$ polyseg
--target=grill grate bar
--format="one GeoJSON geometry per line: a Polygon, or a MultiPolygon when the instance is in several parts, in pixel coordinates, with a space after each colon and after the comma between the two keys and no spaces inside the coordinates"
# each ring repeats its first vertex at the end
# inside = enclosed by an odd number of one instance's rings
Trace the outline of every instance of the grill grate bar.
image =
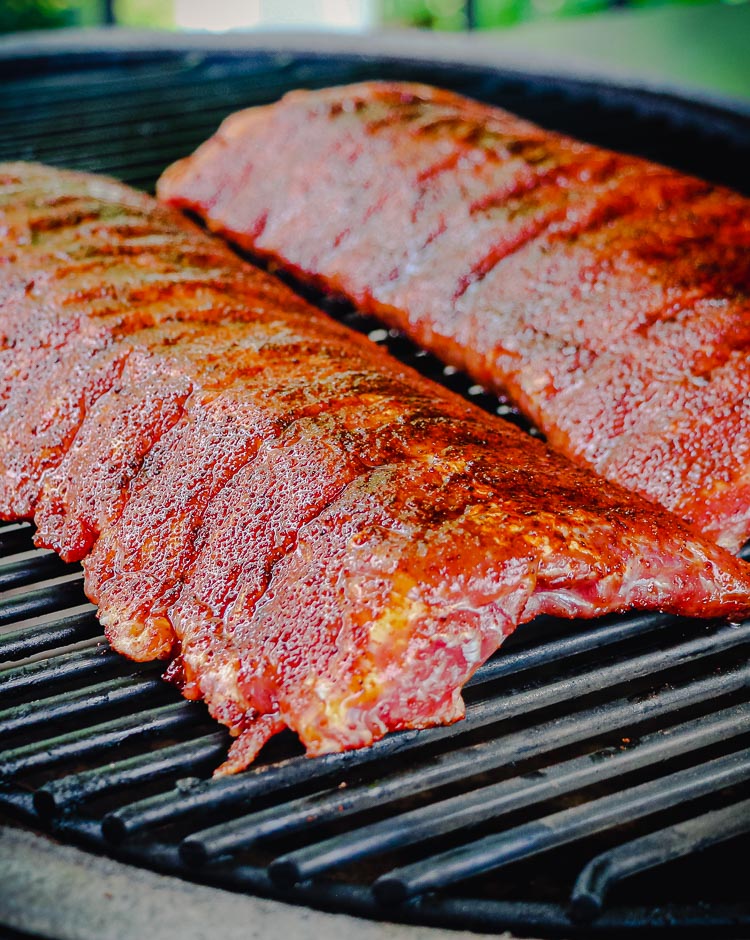
{"type": "MultiPolygon", "coordinates": [[[[531,809],[548,800],[630,773],[747,733],[750,729],[750,703],[688,722],[676,730],[660,731],[644,736],[635,748],[623,750],[610,748],[549,766],[534,779],[522,775],[454,797],[330,838],[280,857],[272,863],[269,870],[275,881],[286,884],[299,882],[362,858],[476,826],[494,818],[523,808],[531,809]]],[[[188,856],[194,855],[197,844],[188,839],[185,844],[188,856]]]]}
{"type": "Polygon", "coordinates": [[[592,859],[580,873],[571,896],[572,913],[578,921],[591,921],[603,911],[605,898],[614,885],[629,877],[744,834],[750,833],[750,800],[746,800],[670,826],[623,844],[592,859]]]}
{"type": "Polygon", "coordinates": [[[34,106],[35,113],[39,106],[47,106],[51,101],[61,97],[66,101],[82,101],[89,97],[94,98],[110,95],[131,87],[131,94],[135,94],[140,84],[147,88],[149,83],[167,84],[183,76],[189,80],[191,68],[184,63],[163,61],[156,66],[144,63],[131,65],[127,68],[106,68],[87,71],[84,82],[79,72],[56,70],[54,75],[37,74],[29,79],[17,77],[18,69],[13,69],[11,77],[3,82],[8,97],[3,107],[14,106],[20,109],[20,101],[25,100],[34,106]]]}
{"type": "MultiPolygon", "coordinates": [[[[173,160],[175,153],[183,153],[188,149],[189,144],[171,140],[160,147],[149,147],[146,154],[132,148],[132,138],[127,147],[124,141],[115,140],[110,148],[104,149],[93,158],[82,158],[74,154],[54,153],[44,156],[45,162],[61,166],[72,166],[93,171],[99,167],[108,166],[110,175],[116,170],[120,171],[120,178],[126,173],[144,167],[150,167],[155,165],[164,166],[168,161],[173,160]]],[[[197,130],[189,138],[195,146],[213,128],[213,124],[205,124],[202,130],[197,130]]]]}
{"type": "Polygon", "coordinates": [[[424,732],[408,731],[377,741],[369,749],[321,756],[313,762],[304,757],[294,757],[271,764],[252,767],[240,776],[206,780],[192,781],[190,786],[178,786],[171,790],[127,805],[105,815],[102,824],[103,833],[111,842],[118,842],[127,837],[164,823],[181,821],[187,817],[238,809],[251,805],[255,799],[270,792],[280,793],[287,789],[333,777],[395,754],[408,753],[413,742],[424,736],[424,732]]]}
{"type": "Polygon", "coordinates": [[[485,873],[617,826],[626,820],[630,823],[750,780],[750,748],[710,761],[557,813],[394,870],[376,880],[373,889],[380,903],[400,903],[410,897],[485,873]]]}
{"type": "Polygon", "coordinates": [[[218,731],[210,734],[111,764],[61,778],[46,784],[35,793],[34,804],[37,812],[46,817],[68,810],[91,798],[161,779],[166,776],[184,773],[210,770],[224,757],[228,744],[228,732],[218,731]]]}
{"type": "Polygon", "coordinates": [[[504,697],[494,698],[468,707],[465,722],[444,730],[450,732],[457,728],[479,728],[506,718],[527,714],[533,710],[579,702],[584,696],[622,685],[628,685],[637,679],[653,676],[744,645],[750,640],[750,620],[736,627],[724,627],[711,634],[682,642],[667,648],[651,651],[587,670],[559,680],[525,687],[504,697]]]}
{"type": "Polygon", "coordinates": [[[53,738],[7,751],[0,756],[0,775],[10,778],[22,773],[52,768],[69,761],[78,761],[98,756],[133,740],[147,739],[193,725],[197,714],[190,702],[178,702],[141,711],[136,714],[93,725],[81,730],[60,735],[53,738]]]}
{"type": "MultiPolygon", "coordinates": [[[[142,91],[136,96],[137,80],[135,76],[130,91],[124,86],[108,98],[92,89],[81,88],[78,94],[72,85],[66,109],[69,116],[76,113],[76,106],[82,99],[83,94],[88,98],[85,119],[105,120],[108,106],[111,110],[110,126],[118,126],[121,115],[136,113],[142,104],[142,114],[149,114],[152,109],[159,109],[168,113],[176,110],[173,106],[184,103],[184,87],[167,83],[157,90],[152,87],[142,91]]],[[[4,114],[11,128],[16,125],[29,127],[23,112],[23,99],[21,95],[17,98],[10,94],[0,110],[0,114],[4,114]]],[[[40,123],[42,131],[53,123],[60,110],[59,104],[40,102],[35,108],[35,116],[40,123]]],[[[206,101],[226,99],[226,89],[209,82],[204,89],[206,101]]],[[[229,93],[236,97],[236,88],[229,93]]]]}
{"type": "MultiPolygon", "coordinates": [[[[204,139],[208,129],[215,128],[224,116],[248,103],[248,94],[244,92],[229,97],[218,95],[215,100],[208,100],[199,112],[187,112],[169,113],[164,101],[155,103],[153,113],[127,104],[122,109],[122,118],[118,123],[118,135],[105,143],[102,150],[101,131],[112,127],[112,115],[104,112],[96,116],[88,115],[84,124],[75,121],[75,115],[51,117],[40,122],[38,137],[21,118],[16,123],[18,130],[14,140],[0,143],[0,153],[16,158],[24,147],[31,149],[36,160],[54,159],[58,162],[80,159],[82,151],[98,154],[110,154],[119,146],[126,133],[132,138],[141,138],[144,144],[149,144],[153,131],[153,121],[166,118],[169,128],[168,142],[176,147],[182,146],[185,153],[190,141],[198,141],[202,133],[204,139]],[[62,132],[65,136],[64,144],[59,143],[62,132]],[[55,150],[55,139],[59,145],[55,150]]],[[[11,120],[2,125],[10,131],[11,120]]]]}
{"type": "Polygon", "coordinates": [[[29,525],[25,524],[18,526],[14,524],[0,529],[0,557],[4,557],[24,551],[30,550],[34,548],[33,539],[33,528],[29,525]]]}
{"type": "Polygon", "coordinates": [[[637,678],[670,668],[745,642],[750,638],[750,621],[740,627],[723,629],[709,637],[690,641],[668,650],[652,653],[592,670],[575,677],[546,685],[536,686],[467,707],[465,720],[455,725],[431,729],[418,733],[409,731],[387,736],[366,749],[316,759],[296,758],[274,765],[258,768],[238,777],[205,782],[187,791],[179,788],[120,808],[104,817],[104,830],[108,838],[118,840],[153,826],[203,812],[237,811],[250,806],[257,797],[283,788],[312,783],[340,770],[352,770],[395,755],[412,754],[432,743],[453,739],[469,731],[552,705],[578,701],[585,694],[628,683],[637,678]]]}
{"type": "Polygon", "coordinates": [[[66,563],[57,555],[51,552],[41,551],[30,557],[17,558],[13,556],[0,562],[0,591],[7,590],[28,585],[41,580],[54,578],[60,575],[68,574],[72,571],[80,570],[80,565],[72,566],[66,563]]]}
{"type": "Polygon", "coordinates": [[[599,627],[516,652],[501,652],[482,666],[466,684],[465,689],[537,667],[559,663],[568,658],[645,635],[665,625],[674,623],[675,618],[661,614],[646,614],[621,619],[613,623],[608,622],[599,627]]]}
{"type": "MultiPolygon", "coordinates": [[[[0,673],[0,702],[9,698],[16,700],[25,693],[36,692],[41,688],[46,692],[50,692],[63,683],[67,684],[72,680],[96,678],[102,673],[121,668],[131,668],[133,666],[109,648],[102,637],[94,647],[54,656],[49,656],[43,660],[9,669],[0,673]]],[[[140,664],[139,671],[148,670],[148,664],[140,664]]]]}
{"type": "Polygon", "coordinates": [[[672,714],[736,691],[750,682],[750,665],[745,665],[724,676],[702,679],[687,686],[667,689],[634,705],[630,700],[625,699],[529,728],[524,731],[441,755],[410,770],[398,772],[363,786],[323,791],[229,821],[195,833],[183,842],[185,859],[191,864],[202,864],[221,855],[249,847],[260,839],[302,831],[375,807],[383,807],[394,801],[528,760],[626,728],[629,732],[641,722],[672,714]]]}
{"type": "MultiPolygon", "coordinates": [[[[24,101],[28,105],[33,102],[35,115],[52,111],[56,106],[86,102],[86,114],[105,108],[107,103],[125,99],[132,103],[135,99],[148,101],[157,98],[162,90],[168,102],[185,105],[185,89],[195,92],[195,84],[199,83],[202,96],[213,92],[230,94],[241,84],[251,87],[280,87],[289,80],[281,75],[290,69],[275,64],[275,76],[260,65],[259,60],[238,59],[229,64],[218,62],[202,67],[198,76],[195,66],[163,66],[164,58],[159,55],[159,65],[145,64],[133,65],[117,77],[108,70],[87,75],[88,81],[81,81],[80,72],[57,73],[54,82],[46,82],[38,77],[31,82],[13,80],[3,83],[7,93],[1,109],[22,112],[24,101]]],[[[337,64],[330,71],[341,72],[343,67],[337,64]]],[[[265,60],[278,57],[261,55],[265,60]]],[[[111,123],[118,124],[116,116],[111,123]]]]}
{"type": "Polygon", "coordinates": [[[73,693],[66,692],[39,700],[12,707],[0,712],[0,739],[24,731],[30,730],[47,723],[73,719],[110,708],[126,706],[138,707],[142,701],[152,700],[166,690],[160,677],[127,677],[108,680],[73,693]]]}
{"type": "MultiPolygon", "coordinates": [[[[121,122],[155,120],[163,116],[167,117],[196,115],[196,110],[178,107],[184,103],[184,91],[181,87],[166,88],[141,94],[135,99],[132,91],[124,91],[122,95],[109,101],[100,95],[92,100],[77,128],[82,129],[111,127],[115,126],[121,136],[121,122]]],[[[207,85],[202,91],[201,111],[197,115],[229,113],[242,107],[271,100],[275,97],[279,89],[278,82],[258,82],[249,80],[246,85],[229,89],[220,83],[207,85]]],[[[41,147],[45,137],[54,135],[54,123],[61,118],[59,108],[53,105],[47,108],[39,105],[34,116],[39,123],[41,147]]],[[[0,111],[0,116],[4,117],[3,125],[10,133],[16,128],[29,128],[28,121],[19,109],[9,108],[5,105],[0,111]]],[[[66,111],[62,116],[70,125],[76,112],[74,100],[67,102],[66,111]]],[[[85,146],[80,149],[99,153],[98,147],[85,146]]],[[[67,145],[63,139],[62,148],[67,145]]]]}
{"type": "MultiPolygon", "coordinates": [[[[91,604],[90,609],[73,613],[65,613],[51,622],[31,627],[22,627],[0,636],[0,661],[17,660],[50,650],[85,640],[100,637],[101,629],[91,604]]],[[[52,603],[54,588],[37,592],[40,601],[36,606],[38,612],[48,613],[55,608],[52,603]]],[[[60,594],[69,594],[68,598],[63,597],[60,607],[65,607],[68,600],[76,600],[79,591],[77,587],[72,590],[59,591],[60,594]]],[[[24,603],[13,604],[16,610],[24,603]]],[[[63,589],[69,585],[61,585],[63,589]]]]}
{"type": "MultiPolygon", "coordinates": [[[[82,574],[76,572],[65,582],[48,585],[25,593],[21,596],[0,600],[0,625],[7,624],[62,610],[67,607],[79,606],[88,602],[83,592],[82,574]]],[[[90,609],[94,610],[93,604],[90,609]]]]}

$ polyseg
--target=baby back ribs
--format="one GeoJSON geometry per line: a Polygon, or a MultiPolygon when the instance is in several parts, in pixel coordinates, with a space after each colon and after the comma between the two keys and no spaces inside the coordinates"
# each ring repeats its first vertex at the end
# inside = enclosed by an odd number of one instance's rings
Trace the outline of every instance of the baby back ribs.
{"type": "Polygon", "coordinates": [[[309,306],[276,280],[242,262],[176,212],[110,180],[21,164],[0,164],[0,509],[6,519],[35,518],[38,543],[83,562],[86,587],[115,649],[137,660],[169,659],[167,673],[189,698],[200,698],[237,737],[222,773],[242,769],[270,736],[286,726],[296,731],[311,755],[366,745],[389,731],[454,721],[463,715],[461,686],[517,625],[539,614],[589,617],[634,606],[708,617],[750,614],[750,573],[746,565],[650,503],[575,467],[534,439],[421,378],[369,342],[309,306]]]}
{"type": "Polygon", "coordinates": [[[609,152],[543,130],[509,114],[421,84],[367,84],[287,95],[279,104],[237,113],[194,155],[170,167],[159,184],[160,197],[201,214],[211,228],[385,320],[489,388],[506,395],[543,430],[552,448],[666,507],[734,551],[750,536],[750,395],[750,199],[640,159],[609,152]]]}

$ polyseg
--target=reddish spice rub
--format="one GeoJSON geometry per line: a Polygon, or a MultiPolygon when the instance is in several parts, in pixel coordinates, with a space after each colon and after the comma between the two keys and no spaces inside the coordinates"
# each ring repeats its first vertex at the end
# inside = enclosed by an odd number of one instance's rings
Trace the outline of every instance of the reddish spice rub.
{"type": "Polygon", "coordinates": [[[114,648],[137,660],[168,659],[167,675],[191,698],[201,698],[237,738],[220,773],[245,768],[268,738],[286,726],[296,732],[311,755],[367,745],[389,731],[454,721],[463,715],[461,686],[517,625],[539,614],[588,617],[634,607],[701,616],[743,617],[750,612],[749,567],[649,503],[574,466],[528,436],[413,373],[366,340],[326,317],[265,273],[246,265],[175,212],[112,181],[35,166],[0,164],[0,510],[6,519],[35,518],[38,543],[84,563],[85,585],[114,648]]]}
{"type": "Polygon", "coordinates": [[[750,225],[750,201],[737,194],[640,159],[613,153],[546,131],[502,111],[424,85],[367,83],[341,88],[288,94],[278,105],[236,113],[194,155],[171,166],[158,184],[161,198],[199,213],[214,230],[379,316],[484,385],[508,396],[544,431],[552,448],[666,507],[734,551],[750,534],[750,225]]]}

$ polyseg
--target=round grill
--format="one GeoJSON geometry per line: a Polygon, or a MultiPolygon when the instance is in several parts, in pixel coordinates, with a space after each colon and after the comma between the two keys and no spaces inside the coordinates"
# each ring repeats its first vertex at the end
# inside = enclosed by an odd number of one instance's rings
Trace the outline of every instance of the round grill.
{"type": "MultiPolygon", "coordinates": [[[[160,680],[156,666],[130,663],[108,649],[82,589],[81,569],[33,547],[30,525],[0,528],[0,804],[4,811],[52,834],[139,865],[222,887],[379,919],[549,936],[708,929],[730,936],[750,927],[744,871],[731,863],[750,850],[750,704],[748,700],[750,625],[706,624],[659,615],[634,615],[584,623],[542,619],[520,629],[471,681],[466,691],[467,720],[451,727],[395,734],[365,750],[308,761],[290,734],[272,741],[249,772],[211,782],[228,740],[200,705],[186,702],[160,680]]],[[[525,117],[605,146],[630,151],[747,191],[750,160],[750,117],[741,109],[597,83],[461,65],[342,53],[332,55],[259,49],[244,51],[161,50],[0,58],[0,160],[31,160],[109,174],[150,191],[164,166],[195,148],[233,109],[272,101],[288,90],[380,78],[428,81],[505,107],[525,117]]],[[[328,303],[329,312],[387,346],[400,360],[534,433],[512,409],[393,332],[341,305],[328,303]]]]}

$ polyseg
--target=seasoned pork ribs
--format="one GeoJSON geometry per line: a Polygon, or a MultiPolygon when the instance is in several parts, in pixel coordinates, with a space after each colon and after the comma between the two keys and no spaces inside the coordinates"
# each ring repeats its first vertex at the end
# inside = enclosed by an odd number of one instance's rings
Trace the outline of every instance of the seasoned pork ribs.
{"type": "Polygon", "coordinates": [[[461,686],[517,625],[541,613],[588,617],[635,606],[692,615],[740,617],[750,612],[749,567],[653,505],[570,464],[540,443],[416,375],[369,342],[315,310],[274,279],[246,264],[170,208],[113,181],[26,164],[0,164],[0,509],[5,519],[35,519],[38,544],[84,563],[85,585],[114,648],[135,660],[169,659],[167,673],[189,698],[200,698],[237,737],[222,773],[242,769],[270,736],[286,726],[296,732],[311,755],[366,745],[389,731],[455,721],[463,715],[461,686]]]}
{"type": "Polygon", "coordinates": [[[329,291],[340,293],[511,400],[544,431],[552,448],[664,506],[730,549],[737,550],[750,533],[750,199],[640,159],[608,152],[543,130],[495,108],[422,85],[369,83],[317,92],[294,92],[274,106],[237,113],[193,156],[171,167],[160,182],[160,197],[203,215],[210,227],[329,291]]]}

